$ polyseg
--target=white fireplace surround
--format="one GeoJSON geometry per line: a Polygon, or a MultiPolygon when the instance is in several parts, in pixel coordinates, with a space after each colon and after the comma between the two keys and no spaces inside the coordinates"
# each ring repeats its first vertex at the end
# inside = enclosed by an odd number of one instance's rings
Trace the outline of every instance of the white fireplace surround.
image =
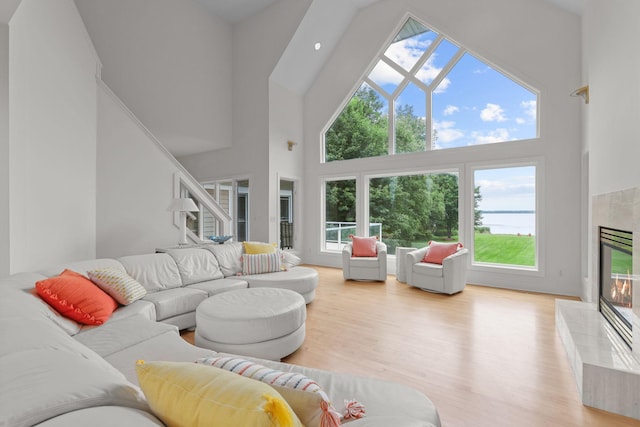
{"type": "Polygon", "coordinates": [[[568,358],[574,374],[582,402],[587,405],[640,420],[640,336],[640,280],[634,280],[633,302],[632,349],[630,349],[598,311],[599,243],[599,227],[603,226],[616,229],[633,231],[633,266],[634,276],[638,277],[640,270],[640,187],[594,196],[592,200],[591,242],[592,252],[589,302],[556,300],[556,328],[567,352],[568,358]]]}

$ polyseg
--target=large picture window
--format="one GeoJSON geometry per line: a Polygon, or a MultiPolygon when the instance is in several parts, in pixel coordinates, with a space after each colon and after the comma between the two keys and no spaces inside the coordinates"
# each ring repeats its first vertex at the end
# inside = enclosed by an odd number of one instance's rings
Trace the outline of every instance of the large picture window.
{"type": "Polygon", "coordinates": [[[537,260],[536,181],[536,165],[485,169],[475,169],[474,176],[475,197],[477,208],[475,217],[474,250],[474,262],[478,264],[512,266],[524,268],[535,268],[538,264],[537,260]]]}
{"type": "Polygon", "coordinates": [[[457,173],[439,173],[437,174],[428,174],[376,177],[369,180],[369,235],[377,235],[387,246],[388,254],[393,255],[399,246],[418,247],[426,246],[429,240],[458,240],[458,204],[459,194],[457,173]]]}
{"type": "Polygon", "coordinates": [[[537,93],[437,32],[410,17],[387,47],[347,104],[324,134],[324,162],[452,148],[536,138],[538,134],[537,93]]]}
{"type": "Polygon", "coordinates": [[[356,179],[342,179],[340,180],[330,180],[326,181],[324,186],[325,204],[324,241],[324,249],[330,251],[341,251],[345,243],[349,243],[349,234],[356,234],[356,179]]]}

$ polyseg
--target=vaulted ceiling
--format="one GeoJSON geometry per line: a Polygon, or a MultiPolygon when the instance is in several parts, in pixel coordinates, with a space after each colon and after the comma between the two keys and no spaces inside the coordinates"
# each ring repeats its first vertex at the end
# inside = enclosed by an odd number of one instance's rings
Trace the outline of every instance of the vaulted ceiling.
{"type": "MultiPolygon", "coordinates": [[[[196,0],[206,6],[217,16],[231,23],[239,22],[266,8],[278,0],[196,0]]],[[[545,0],[576,14],[581,14],[586,0],[545,0]]],[[[371,3],[379,0],[372,0],[367,3],[371,3]]]]}

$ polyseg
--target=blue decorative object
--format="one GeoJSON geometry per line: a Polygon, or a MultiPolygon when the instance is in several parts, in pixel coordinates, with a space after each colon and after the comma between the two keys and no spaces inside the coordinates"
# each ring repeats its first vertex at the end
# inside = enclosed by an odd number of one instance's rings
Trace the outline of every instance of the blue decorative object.
{"type": "Polygon", "coordinates": [[[209,239],[216,243],[221,244],[230,239],[233,236],[227,235],[223,236],[210,236],[209,239]]]}

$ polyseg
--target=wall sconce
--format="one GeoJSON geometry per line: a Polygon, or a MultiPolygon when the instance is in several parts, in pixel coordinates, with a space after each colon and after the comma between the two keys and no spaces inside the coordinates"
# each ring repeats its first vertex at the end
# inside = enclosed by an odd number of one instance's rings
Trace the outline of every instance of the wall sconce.
{"type": "Polygon", "coordinates": [[[587,85],[582,87],[581,87],[570,94],[570,96],[575,97],[582,97],[584,100],[585,104],[589,104],[589,86],[587,85]]]}
{"type": "Polygon", "coordinates": [[[288,151],[293,151],[293,148],[296,144],[297,146],[297,143],[292,141],[287,141],[288,151]]]}
{"type": "Polygon", "coordinates": [[[172,200],[171,204],[169,205],[168,210],[174,212],[179,212],[180,230],[180,237],[179,246],[183,246],[188,244],[186,233],[186,216],[187,212],[195,212],[199,211],[199,208],[191,198],[177,198],[172,200]]]}

